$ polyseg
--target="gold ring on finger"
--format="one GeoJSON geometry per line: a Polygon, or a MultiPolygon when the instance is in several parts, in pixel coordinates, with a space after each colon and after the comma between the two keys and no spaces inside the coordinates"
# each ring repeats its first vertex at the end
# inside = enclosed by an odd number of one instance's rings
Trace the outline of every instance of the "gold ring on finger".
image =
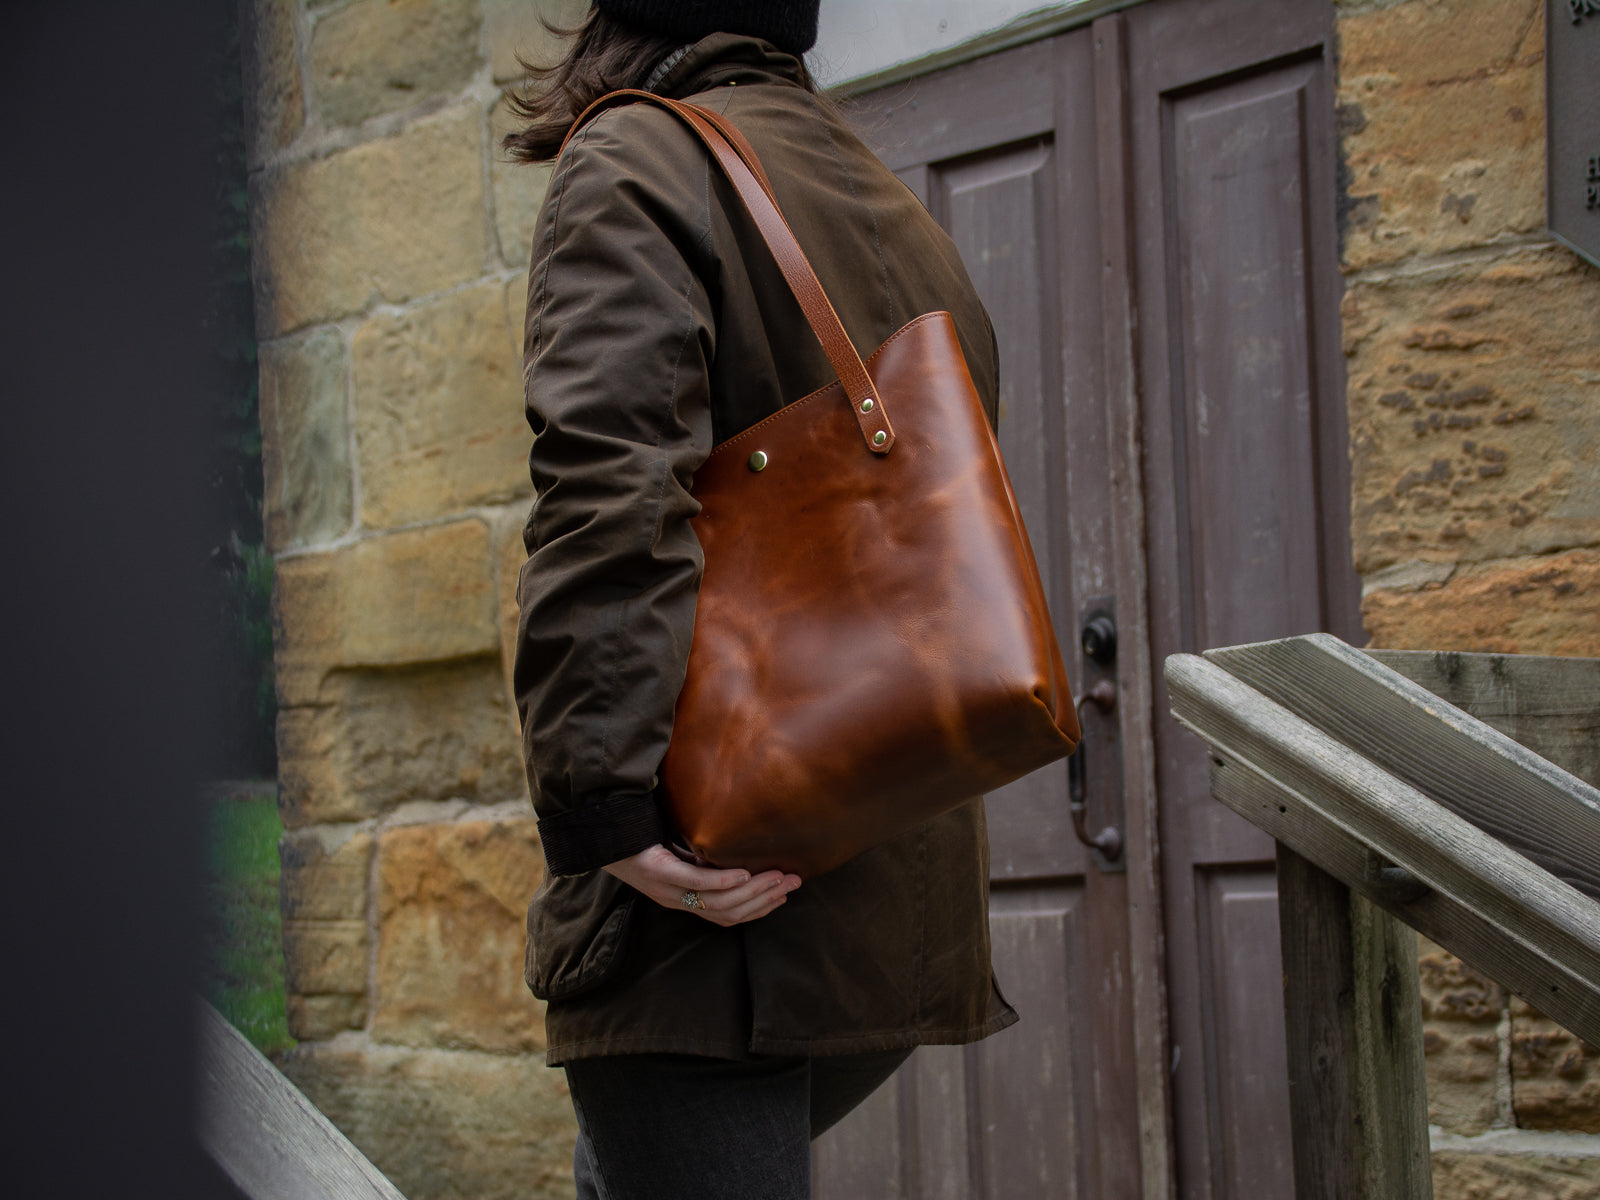
{"type": "Polygon", "coordinates": [[[704,909],[705,905],[701,899],[697,891],[691,890],[687,890],[681,894],[680,898],[682,905],[687,909],[693,910],[698,909],[704,909]]]}

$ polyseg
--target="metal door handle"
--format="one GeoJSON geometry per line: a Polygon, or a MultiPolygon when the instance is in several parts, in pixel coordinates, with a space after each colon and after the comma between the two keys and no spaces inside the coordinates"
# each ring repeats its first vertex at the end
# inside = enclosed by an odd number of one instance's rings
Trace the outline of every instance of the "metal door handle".
{"type": "MultiPolygon", "coordinates": [[[[1083,738],[1069,761],[1069,808],[1075,836],[1083,845],[1096,850],[1110,863],[1121,857],[1123,846],[1122,834],[1115,826],[1107,826],[1092,838],[1087,831],[1086,767],[1085,763],[1087,738],[1083,738]]],[[[1109,680],[1103,680],[1078,699],[1077,706],[1081,729],[1085,704],[1092,704],[1104,715],[1115,711],[1117,696],[1115,685],[1109,680]]]]}

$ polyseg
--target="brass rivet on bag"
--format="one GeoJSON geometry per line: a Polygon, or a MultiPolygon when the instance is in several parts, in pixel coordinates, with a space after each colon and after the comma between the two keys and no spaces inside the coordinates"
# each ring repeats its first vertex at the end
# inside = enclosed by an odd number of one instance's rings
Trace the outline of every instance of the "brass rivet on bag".
{"type": "Polygon", "coordinates": [[[887,441],[887,435],[885,431],[879,430],[873,435],[873,444],[881,446],[887,441]]]}
{"type": "Polygon", "coordinates": [[[755,472],[761,472],[768,464],[768,456],[763,450],[756,450],[748,457],[747,464],[749,469],[755,472]]]}
{"type": "Polygon", "coordinates": [[[866,413],[871,412],[875,406],[874,401],[871,397],[863,399],[860,403],[860,408],[861,412],[866,413]]]}

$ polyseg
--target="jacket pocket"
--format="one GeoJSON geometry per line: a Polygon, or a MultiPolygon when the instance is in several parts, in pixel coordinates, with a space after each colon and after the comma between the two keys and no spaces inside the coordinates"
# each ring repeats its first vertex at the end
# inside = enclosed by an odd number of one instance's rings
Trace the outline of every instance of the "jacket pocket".
{"type": "Polygon", "coordinates": [[[638,893],[601,870],[575,876],[547,876],[528,908],[524,979],[534,996],[542,1000],[559,1000],[577,996],[596,987],[610,977],[620,960],[638,893]]]}

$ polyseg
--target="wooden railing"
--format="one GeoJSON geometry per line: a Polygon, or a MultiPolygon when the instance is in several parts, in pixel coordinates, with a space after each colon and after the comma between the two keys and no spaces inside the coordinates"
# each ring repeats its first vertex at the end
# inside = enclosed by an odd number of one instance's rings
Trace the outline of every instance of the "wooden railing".
{"type": "Polygon", "coordinates": [[[200,1001],[200,1059],[199,1134],[202,1145],[238,1188],[252,1200],[404,1200],[403,1196],[307,1098],[205,1001],[200,1001]]]}
{"type": "Polygon", "coordinates": [[[1422,932],[1590,1043],[1600,1043],[1600,773],[1600,660],[1357,650],[1325,634],[1169,657],[1165,671],[1175,716],[1210,744],[1212,796],[1276,838],[1297,1200],[1432,1197],[1414,929],[1422,932]]]}

